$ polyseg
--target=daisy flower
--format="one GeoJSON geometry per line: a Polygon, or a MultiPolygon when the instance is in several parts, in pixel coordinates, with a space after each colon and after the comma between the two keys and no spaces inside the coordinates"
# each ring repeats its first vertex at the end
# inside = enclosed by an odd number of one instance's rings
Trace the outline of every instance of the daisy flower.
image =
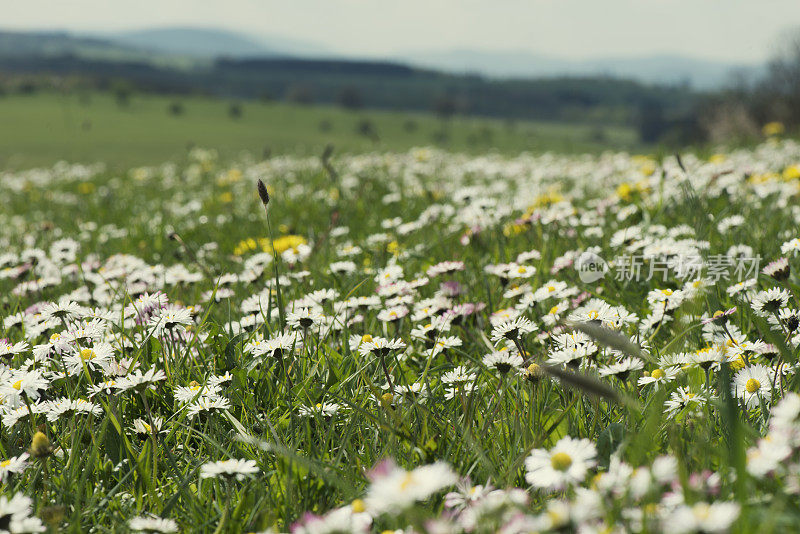
{"type": "Polygon", "coordinates": [[[23,454],[0,461],[0,483],[6,482],[10,475],[22,473],[28,466],[29,453],[24,453],[23,454]]]}
{"type": "Polygon", "coordinates": [[[312,407],[304,406],[299,406],[298,411],[301,416],[308,417],[321,416],[327,418],[332,416],[339,412],[341,405],[334,403],[318,403],[312,407]]]}
{"type": "Polygon", "coordinates": [[[742,400],[749,409],[756,408],[762,400],[766,403],[770,402],[772,395],[772,383],[768,367],[760,364],[754,364],[741,369],[734,377],[732,386],[733,394],[742,400]]]}
{"type": "Polygon", "coordinates": [[[56,303],[47,303],[40,311],[43,320],[54,318],[59,320],[68,321],[80,318],[84,315],[84,311],[82,307],[76,303],[70,300],[63,300],[56,303]]]}
{"type": "Polygon", "coordinates": [[[166,432],[166,430],[162,430],[164,420],[162,417],[154,416],[152,422],[152,424],[140,418],[134,419],[132,429],[136,434],[144,435],[155,434],[162,432],[166,432]]]}
{"type": "Polygon", "coordinates": [[[455,383],[472,382],[475,380],[477,375],[464,366],[458,366],[452,370],[443,374],[440,379],[442,383],[449,384],[455,383]]]}
{"type": "Polygon", "coordinates": [[[0,339],[0,358],[7,359],[12,359],[15,355],[24,353],[29,349],[30,345],[26,342],[23,341],[12,344],[11,342],[6,339],[0,339]]]}
{"type": "Polygon", "coordinates": [[[631,371],[639,370],[643,368],[644,364],[640,359],[633,357],[626,357],[607,366],[601,367],[598,372],[601,377],[614,376],[618,377],[621,380],[626,380],[631,371]]]}
{"type": "Polygon", "coordinates": [[[785,255],[790,254],[793,256],[797,256],[800,252],[800,238],[795,238],[785,242],[781,246],[781,253],[785,255]]]}
{"type": "Polygon", "coordinates": [[[231,406],[230,401],[223,397],[207,397],[203,396],[186,405],[186,408],[189,418],[193,418],[203,412],[223,411],[228,410],[231,406]]]}
{"type": "Polygon", "coordinates": [[[350,274],[356,271],[357,267],[355,263],[351,261],[341,261],[337,262],[334,262],[329,265],[329,269],[332,274],[350,274]]]}
{"type": "Polygon", "coordinates": [[[15,534],[20,533],[35,533],[44,532],[46,529],[41,520],[32,515],[33,511],[32,509],[33,501],[28,497],[21,494],[16,494],[10,497],[6,495],[0,495],[0,532],[6,532],[15,534]]]}
{"type": "Polygon", "coordinates": [[[189,402],[202,397],[214,398],[219,396],[220,390],[219,385],[211,384],[210,383],[204,386],[193,380],[188,386],[175,386],[174,396],[177,401],[183,403],[189,402]]]}
{"type": "Polygon", "coordinates": [[[105,328],[101,321],[92,320],[83,324],[75,325],[70,325],[69,329],[61,334],[62,337],[65,342],[81,345],[90,345],[102,341],[105,334],[105,328]]]}
{"type": "Polygon", "coordinates": [[[104,369],[113,357],[114,353],[113,347],[108,343],[99,343],[89,347],[78,347],[70,354],[64,357],[64,362],[67,368],[68,374],[74,375],[83,372],[83,366],[85,365],[91,370],[104,369]]]}
{"type": "Polygon", "coordinates": [[[131,518],[128,522],[128,526],[133,532],[152,533],[162,533],[166,534],[171,533],[178,532],[178,524],[173,520],[149,515],[147,516],[138,516],[131,518]]]}
{"type": "Polygon", "coordinates": [[[26,396],[30,399],[35,400],[39,398],[41,393],[45,391],[49,386],[49,381],[43,375],[41,370],[36,369],[28,371],[20,370],[15,370],[5,377],[5,381],[0,386],[0,394],[5,404],[11,407],[15,407],[25,402],[22,396],[26,396]]]}
{"type": "Polygon", "coordinates": [[[784,257],[771,262],[762,269],[762,273],[778,281],[783,281],[789,278],[790,271],[789,260],[784,257]]]}
{"type": "Polygon", "coordinates": [[[665,413],[669,418],[673,418],[683,411],[692,414],[697,411],[702,405],[706,403],[706,399],[704,395],[695,393],[684,387],[680,387],[672,393],[670,397],[665,403],[665,413]]]}
{"type": "Polygon", "coordinates": [[[676,378],[680,371],[679,366],[665,366],[667,367],[655,369],[648,374],[639,378],[638,383],[639,386],[644,386],[652,384],[655,390],[658,390],[660,386],[665,385],[676,378]]]}
{"type": "Polygon", "coordinates": [[[407,471],[387,460],[380,464],[368,474],[371,482],[364,500],[368,512],[374,516],[389,512],[397,513],[417,502],[425,500],[443,489],[456,483],[459,479],[447,463],[439,462],[423,466],[407,471]]]}
{"type": "Polygon", "coordinates": [[[200,468],[200,479],[215,478],[234,478],[241,480],[248,476],[260,472],[254,460],[233,459],[205,463],[200,468]]]}
{"type": "Polygon", "coordinates": [[[189,309],[174,307],[172,308],[165,308],[150,318],[148,324],[153,330],[153,335],[158,336],[162,335],[166,331],[171,332],[174,330],[181,330],[187,325],[192,324],[192,315],[189,309]]]}
{"type": "Polygon", "coordinates": [[[536,326],[528,319],[520,316],[519,318],[501,323],[494,327],[491,333],[491,340],[496,343],[504,339],[514,341],[527,334],[536,330],[536,326]]]}
{"type": "Polygon", "coordinates": [[[404,306],[395,306],[380,311],[377,315],[378,320],[382,322],[389,323],[393,322],[398,321],[404,317],[409,314],[408,308],[404,306]]]}
{"type": "Polygon", "coordinates": [[[277,334],[266,340],[259,336],[247,343],[244,347],[244,352],[250,353],[255,357],[271,357],[279,359],[295,350],[302,348],[302,341],[299,335],[295,332],[277,334]]]}
{"type": "Polygon", "coordinates": [[[164,371],[152,368],[143,373],[138,369],[123,377],[118,380],[116,386],[120,392],[132,389],[138,391],[143,391],[147,389],[156,389],[156,382],[167,379],[164,371]]]}
{"type": "Polygon", "coordinates": [[[466,265],[460,261],[444,261],[427,268],[426,274],[430,279],[441,275],[464,270],[466,265]]]}
{"type": "Polygon", "coordinates": [[[752,298],[751,305],[754,311],[760,316],[765,317],[776,313],[788,303],[790,296],[787,290],[776,287],[759,292],[752,298]]]}
{"type": "Polygon", "coordinates": [[[372,524],[372,516],[365,511],[365,504],[358,498],[352,503],[330,511],[322,515],[307,513],[296,523],[292,525],[291,530],[292,534],[321,534],[334,533],[367,534],[372,524]]]}
{"type": "Polygon", "coordinates": [[[579,346],[573,346],[568,348],[554,350],[549,353],[547,363],[555,365],[568,365],[574,368],[578,368],[585,358],[589,358],[590,354],[585,347],[579,346]]]}
{"type": "Polygon", "coordinates": [[[535,267],[524,265],[520,265],[512,264],[507,272],[507,277],[510,279],[526,279],[535,276],[537,270],[535,267]]]}
{"type": "Polygon", "coordinates": [[[314,307],[302,308],[296,311],[290,311],[286,316],[287,325],[293,328],[300,329],[306,329],[322,323],[324,316],[318,308],[314,307]]]}
{"type": "Polygon", "coordinates": [[[521,367],[523,363],[523,359],[518,353],[507,350],[498,350],[485,355],[483,359],[483,364],[487,367],[496,371],[502,375],[506,374],[513,368],[517,368],[521,367]]]}
{"type": "Polygon", "coordinates": [[[389,339],[377,336],[371,339],[372,340],[361,343],[358,348],[359,352],[362,356],[374,355],[375,356],[385,356],[394,351],[404,349],[407,345],[400,339],[389,339]]]}
{"type": "Polygon", "coordinates": [[[88,414],[97,416],[103,413],[102,407],[92,402],[82,399],[77,399],[73,400],[65,397],[51,401],[44,405],[44,411],[49,422],[54,422],[61,418],[68,418],[80,414],[88,414]]]}
{"type": "Polygon", "coordinates": [[[33,414],[42,413],[46,412],[47,405],[44,403],[37,403],[30,406],[24,404],[14,408],[12,408],[6,405],[2,406],[2,422],[3,426],[10,428],[14,426],[18,421],[33,414]]]}
{"type": "Polygon", "coordinates": [[[560,299],[564,297],[563,293],[567,290],[568,286],[565,282],[556,280],[551,280],[536,290],[531,297],[532,302],[541,302],[550,298],[555,298],[560,299]]]}
{"type": "Polygon", "coordinates": [[[757,279],[747,279],[732,285],[727,288],[726,292],[729,296],[733,296],[743,292],[747,292],[753,288],[757,283],[757,279]]]}
{"type": "Polygon", "coordinates": [[[461,398],[464,397],[469,397],[478,387],[474,381],[470,382],[464,382],[459,381],[447,384],[446,385],[444,398],[447,400],[451,400],[457,397],[461,398]]]}
{"type": "Polygon", "coordinates": [[[430,355],[435,356],[451,348],[456,348],[462,346],[463,343],[461,339],[456,336],[443,336],[438,338],[435,343],[428,343],[432,345],[430,355]]]}
{"type": "Polygon", "coordinates": [[[587,439],[575,439],[566,435],[558,441],[552,449],[534,449],[525,461],[527,482],[537,488],[554,491],[560,491],[584,481],[589,470],[596,465],[597,452],[593,443],[587,439]]]}
{"type": "Polygon", "coordinates": [[[697,502],[693,504],[681,504],[666,514],[662,522],[663,531],[669,534],[686,534],[698,532],[711,533],[718,533],[727,532],[740,513],[740,508],[737,503],[729,502],[717,502],[711,503],[697,502]]]}

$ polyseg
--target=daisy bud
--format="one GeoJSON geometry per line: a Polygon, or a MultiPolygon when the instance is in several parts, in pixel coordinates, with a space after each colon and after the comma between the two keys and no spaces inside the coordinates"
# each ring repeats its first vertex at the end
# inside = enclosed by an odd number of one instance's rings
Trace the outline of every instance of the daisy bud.
{"type": "Polygon", "coordinates": [[[394,400],[392,393],[388,392],[384,393],[381,397],[381,405],[385,408],[387,409],[392,407],[392,404],[394,400]]]}
{"type": "Polygon", "coordinates": [[[260,199],[265,208],[269,201],[269,195],[266,187],[263,181],[260,178],[257,183],[257,188],[260,199]]]}
{"type": "Polygon", "coordinates": [[[33,436],[30,453],[33,457],[42,458],[49,456],[53,451],[53,447],[48,437],[43,432],[37,431],[33,436]]]}
{"type": "Polygon", "coordinates": [[[539,365],[535,363],[532,363],[524,370],[523,375],[526,380],[533,383],[537,383],[541,379],[544,374],[544,372],[539,365]]]}

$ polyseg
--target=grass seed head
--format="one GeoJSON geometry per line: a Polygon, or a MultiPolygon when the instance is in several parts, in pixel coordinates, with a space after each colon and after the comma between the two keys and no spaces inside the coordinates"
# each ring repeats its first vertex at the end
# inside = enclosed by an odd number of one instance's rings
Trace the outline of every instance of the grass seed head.
{"type": "Polygon", "coordinates": [[[257,188],[260,199],[265,208],[269,202],[269,194],[265,185],[263,181],[260,178],[257,183],[257,188]]]}

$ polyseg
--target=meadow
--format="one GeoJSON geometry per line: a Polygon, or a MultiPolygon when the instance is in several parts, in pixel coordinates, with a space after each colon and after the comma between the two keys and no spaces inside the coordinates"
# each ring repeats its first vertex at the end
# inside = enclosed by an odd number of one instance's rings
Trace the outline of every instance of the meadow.
{"type": "Polygon", "coordinates": [[[479,154],[493,149],[510,155],[522,151],[597,152],[609,146],[625,149],[639,146],[634,128],[622,126],[604,126],[582,123],[487,119],[456,116],[445,121],[429,113],[399,112],[367,110],[350,111],[330,105],[300,105],[281,102],[234,101],[196,96],[168,96],[133,94],[122,107],[110,93],[73,91],[64,94],[42,92],[38,94],[0,96],[0,166],[19,169],[40,165],[51,165],[60,160],[75,162],[104,162],[120,170],[135,165],[156,165],[168,160],[184,159],[193,146],[214,149],[225,159],[237,158],[241,152],[282,154],[319,155],[331,142],[339,153],[362,153],[368,151],[404,151],[419,145],[437,146],[452,151],[479,154]],[[231,106],[239,106],[242,115],[235,118],[231,116],[231,106]]]}
{"type": "MultiPolygon", "coordinates": [[[[425,533],[634,532],[787,532],[800,520],[800,401],[797,370],[800,319],[798,287],[800,144],[773,137],[755,148],[657,158],[612,152],[590,155],[459,153],[430,148],[402,149],[411,139],[398,132],[394,151],[364,149],[353,139],[353,154],[258,156],[196,148],[181,157],[146,166],[67,164],[0,171],[0,337],[2,416],[0,431],[0,532],[372,532],[425,533]]],[[[128,137],[132,158],[169,156],[182,148],[163,145],[167,131],[128,137]]],[[[89,136],[109,132],[113,112],[95,117],[89,136]]],[[[89,158],[123,149],[110,134],[109,145],[78,153],[89,158]]],[[[34,143],[32,133],[4,131],[9,142],[34,143]]],[[[237,123],[214,122],[218,140],[237,123]]],[[[246,107],[243,120],[257,122],[255,108],[246,107]]],[[[164,101],[152,101],[153,113],[163,113],[164,101]]],[[[211,132],[191,132],[199,144],[211,132]]]]}

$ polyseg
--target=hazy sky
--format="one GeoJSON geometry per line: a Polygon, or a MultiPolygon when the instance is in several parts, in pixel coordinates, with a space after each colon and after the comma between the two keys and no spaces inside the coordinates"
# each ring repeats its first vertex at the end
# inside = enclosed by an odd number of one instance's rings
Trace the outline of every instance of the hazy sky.
{"type": "Polygon", "coordinates": [[[367,0],[129,0],[0,0],[0,27],[26,29],[115,30],[177,25],[227,28],[254,34],[285,36],[319,43],[332,51],[367,56],[379,56],[402,52],[462,48],[488,50],[520,50],[573,58],[608,56],[633,56],[657,53],[670,53],[741,62],[759,61],[770,54],[783,30],[800,27],[800,0],[367,0]]]}

